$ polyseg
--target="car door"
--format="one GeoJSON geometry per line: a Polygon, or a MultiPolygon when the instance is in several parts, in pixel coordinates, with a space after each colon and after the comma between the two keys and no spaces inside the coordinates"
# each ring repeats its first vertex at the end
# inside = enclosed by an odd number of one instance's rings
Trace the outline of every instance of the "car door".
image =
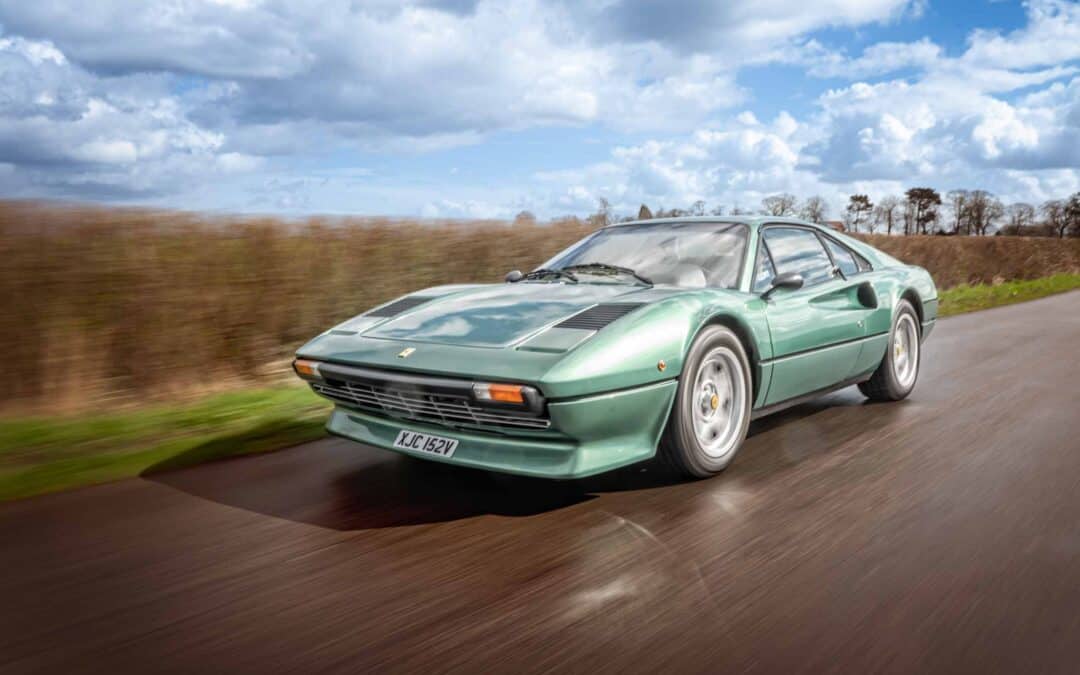
{"type": "Polygon", "coordinates": [[[790,225],[770,225],[762,228],[754,290],[760,293],[767,289],[774,274],[797,273],[803,277],[804,285],[796,290],[777,290],[767,298],[766,312],[774,355],[765,362],[772,370],[769,388],[764,404],[769,405],[831,387],[851,377],[856,366],[866,328],[866,319],[876,304],[876,298],[867,294],[860,280],[844,276],[820,237],[813,228],[790,225]]]}

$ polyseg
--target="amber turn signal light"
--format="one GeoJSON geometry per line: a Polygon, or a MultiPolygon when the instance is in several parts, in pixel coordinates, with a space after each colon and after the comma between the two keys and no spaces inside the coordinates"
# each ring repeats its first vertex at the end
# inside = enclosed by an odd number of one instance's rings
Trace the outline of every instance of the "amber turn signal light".
{"type": "Polygon", "coordinates": [[[301,359],[297,359],[293,363],[294,370],[298,376],[304,379],[322,379],[319,370],[319,364],[315,361],[301,359]]]}
{"type": "Polygon", "coordinates": [[[473,387],[474,396],[479,400],[486,401],[520,404],[524,404],[525,400],[523,392],[523,386],[519,385],[484,383],[476,383],[473,387]]]}

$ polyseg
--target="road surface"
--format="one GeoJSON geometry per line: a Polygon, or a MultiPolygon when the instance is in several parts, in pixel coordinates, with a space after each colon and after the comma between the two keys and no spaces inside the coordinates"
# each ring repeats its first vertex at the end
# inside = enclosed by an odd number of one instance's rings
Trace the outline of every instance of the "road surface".
{"type": "Polygon", "coordinates": [[[724,475],[707,481],[678,483],[656,466],[637,467],[577,483],[531,481],[439,467],[338,440],[0,506],[0,672],[172,671],[183,672],[827,672],[1078,672],[1080,650],[1080,292],[942,321],[925,348],[924,366],[914,396],[901,404],[867,404],[853,388],[756,423],[739,457],[724,475]]]}

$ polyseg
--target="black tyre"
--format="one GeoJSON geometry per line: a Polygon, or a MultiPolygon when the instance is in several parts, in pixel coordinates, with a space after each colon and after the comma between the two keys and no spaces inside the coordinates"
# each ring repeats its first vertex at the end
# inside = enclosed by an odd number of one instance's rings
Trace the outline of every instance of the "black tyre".
{"type": "Polygon", "coordinates": [[[730,464],[746,436],[752,402],[752,384],[749,362],[744,347],[732,331],[722,326],[710,326],[702,330],[689,351],[669,420],[661,442],[660,451],[663,458],[684,474],[701,478],[720,472],[730,464]]]}
{"type": "Polygon", "coordinates": [[[901,300],[898,304],[891,327],[887,349],[882,361],[869,380],[858,385],[863,394],[872,400],[879,401],[897,401],[906,398],[914,388],[918,375],[921,359],[921,334],[919,318],[912,304],[906,300],[901,300]]]}

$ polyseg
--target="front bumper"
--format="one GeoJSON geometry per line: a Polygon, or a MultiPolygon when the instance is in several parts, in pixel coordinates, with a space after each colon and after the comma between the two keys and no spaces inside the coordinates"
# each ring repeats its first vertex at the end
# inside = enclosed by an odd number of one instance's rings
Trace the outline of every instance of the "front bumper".
{"type": "Polygon", "coordinates": [[[377,416],[340,406],[336,407],[327,425],[327,430],[335,435],[401,453],[441,462],[516,474],[552,478],[578,478],[603,472],[652,457],[667,419],[677,386],[675,379],[635,388],[547,403],[552,430],[544,434],[519,435],[466,431],[439,425],[377,416]],[[451,458],[394,448],[392,443],[402,429],[428,433],[458,440],[459,445],[451,458]]]}

